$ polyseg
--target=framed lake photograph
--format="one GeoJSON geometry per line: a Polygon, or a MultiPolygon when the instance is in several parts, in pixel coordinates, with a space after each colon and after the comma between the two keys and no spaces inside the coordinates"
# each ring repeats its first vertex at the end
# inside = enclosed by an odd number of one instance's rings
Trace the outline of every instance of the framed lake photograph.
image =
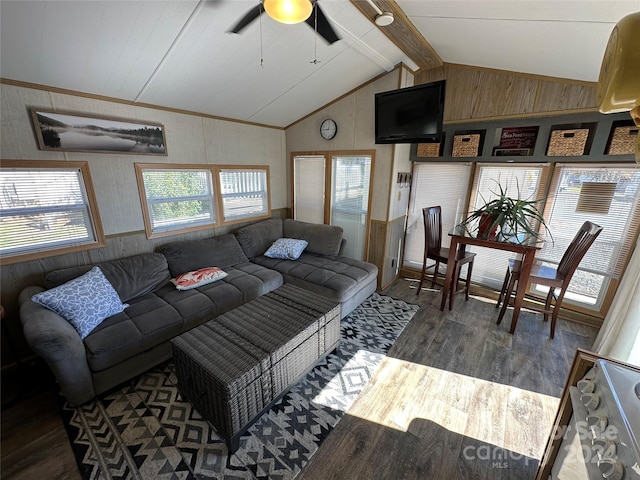
{"type": "Polygon", "coordinates": [[[36,135],[39,150],[129,154],[154,155],[167,155],[164,125],[157,123],[108,117],[101,117],[72,112],[58,111],[52,111],[36,108],[30,108],[31,117],[36,135]]]}

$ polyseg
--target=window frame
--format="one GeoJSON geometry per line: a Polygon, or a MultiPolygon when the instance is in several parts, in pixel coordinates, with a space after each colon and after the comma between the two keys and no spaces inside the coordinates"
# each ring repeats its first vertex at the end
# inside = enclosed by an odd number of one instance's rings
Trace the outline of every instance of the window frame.
{"type": "Polygon", "coordinates": [[[178,164],[152,163],[135,163],[136,177],[142,210],[146,236],[150,239],[224,226],[271,218],[270,170],[268,165],[231,165],[178,164]],[[180,228],[176,228],[160,231],[153,230],[144,184],[143,171],[148,170],[162,170],[175,171],[188,169],[203,171],[208,171],[211,176],[213,212],[215,217],[213,222],[180,228]],[[220,174],[226,170],[243,170],[264,172],[265,178],[265,194],[267,209],[265,213],[258,215],[226,218],[224,210],[224,198],[220,174]]]}
{"type": "MultiPolygon", "coordinates": [[[[529,195],[520,192],[523,199],[536,199],[545,198],[548,191],[548,184],[551,173],[551,164],[542,162],[503,163],[491,162],[475,162],[474,169],[467,203],[469,212],[478,208],[492,197],[495,193],[486,198],[479,192],[484,187],[492,192],[496,192],[497,184],[481,185],[484,172],[494,169],[503,170],[508,169],[512,176],[517,177],[516,169],[526,173],[536,171],[538,175],[534,192],[529,195]]],[[[481,286],[499,290],[504,278],[504,270],[508,262],[508,258],[514,256],[511,252],[483,247],[474,247],[469,250],[480,254],[474,265],[474,273],[477,283],[479,274],[483,275],[480,284],[481,286]]],[[[508,184],[507,196],[516,197],[519,189],[525,187],[515,184],[508,184]]],[[[545,234],[541,225],[535,225],[539,233],[545,234]]],[[[544,209],[546,204],[542,203],[537,206],[541,213],[544,209]]],[[[497,180],[491,174],[487,180],[497,180]]],[[[501,180],[500,184],[504,187],[506,186],[501,180]]]]}
{"type": "Polygon", "coordinates": [[[456,201],[449,201],[435,200],[439,195],[440,191],[423,186],[419,188],[411,187],[407,209],[407,223],[405,234],[402,261],[402,268],[417,270],[422,270],[424,250],[424,225],[422,208],[437,205],[443,206],[442,223],[442,247],[448,248],[450,243],[449,230],[467,216],[467,206],[475,172],[475,164],[471,162],[462,162],[440,161],[438,162],[414,162],[412,169],[412,179],[417,182],[423,179],[436,182],[437,186],[442,186],[450,192],[457,186],[459,195],[456,201]],[[439,172],[435,175],[424,172],[435,165],[439,166],[439,172]],[[429,197],[430,201],[426,201],[425,197],[429,197]],[[451,189],[447,187],[452,182],[451,189]]]}
{"type": "Polygon", "coordinates": [[[270,182],[270,170],[268,165],[215,165],[216,178],[215,179],[217,188],[215,193],[219,209],[218,214],[219,224],[224,226],[254,221],[271,218],[271,205],[270,182]],[[226,170],[243,170],[264,171],[265,175],[265,191],[267,210],[264,214],[251,216],[233,217],[229,219],[225,216],[223,191],[221,183],[220,174],[226,170]]]}
{"type": "MultiPolygon", "coordinates": [[[[603,318],[609,309],[621,278],[625,272],[632,254],[640,236],[640,204],[630,209],[630,220],[626,221],[627,226],[635,227],[635,234],[632,229],[620,238],[621,251],[617,258],[616,265],[613,272],[604,273],[586,268],[578,268],[578,271],[583,271],[603,277],[603,282],[598,296],[594,304],[588,307],[586,303],[575,301],[570,295],[566,295],[563,304],[570,305],[572,310],[591,315],[597,315],[603,318]]],[[[550,222],[556,202],[556,197],[559,190],[563,169],[582,169],[587,170],[628,169],[635,170],[635,165],[623,162],[613,162],[598,166],[594,164],[574,162],[556,162],[549,182],[550,186],[548,198],[543,215],[546,222],[550,222]]],[[[538,252],[534,261],[553,265],[557,265],[559,259],[553,260],[544,256],[544,252],[538,252]]],[[[535,284],[530,284],[527,293],[537,298],[544,298],[545,294],[536,288],[535,284]]],[[[607,234],[603,233],[595,242],[603,242],[607,234]]]]}
{"type": "Polygon", "coordinates": [[[49,257],[89,250],[106,246],[106,239],[103,228],[88,161],[59,161],[37,160],[3,160],[0,169],[43,170],[78,170],[81,180],[81,187],[84,191],[88,216],[90,223],[86,228],[93,231],[94,240],[82,243],[69,243],[63,246],[59,246],[21,253],[11,254],[4,254],[0,256],[0,265],[6,265],[49,257]]]}
{"type": "Polygon", "coordinates": [[[211,165],[195,164],[134,163],[139,195],[142,209],[146,235],[148,239],[163,237],[213,228],[220,225],[219,218],[219,209],[217,203],[216,189],[217,188],[215,167],[211,165]],[[213,222],[208,222],[200,224],[183,227],[170,228],[162,231],[154,231],[151,219],[146,193],[143,174],[145,170],[165,170],[170,172],[175,171],[184,170],[207,171],[211,176],[212,200],[212,209],[214,217],[213,222]]]}

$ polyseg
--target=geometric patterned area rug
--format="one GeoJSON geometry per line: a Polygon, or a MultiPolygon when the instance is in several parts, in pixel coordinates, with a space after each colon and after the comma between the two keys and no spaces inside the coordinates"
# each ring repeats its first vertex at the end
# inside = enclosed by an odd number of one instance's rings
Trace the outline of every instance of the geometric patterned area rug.
{"type": "Polygon", "coordinates": [[[82,477],[86,479],[234,479],[266,479],[291,480],[298,474],[355,400],[370,379],[392,345],[419,307],[375,293],[341,321],[341,341],[338,348],[318,364],[241,437],[239,450],[230,457],[224,441],[215,430],[179,393],[172,360],[164,363],[134,379],[123,386],[79,407],[63,402],[62,415],[82,477]]]}

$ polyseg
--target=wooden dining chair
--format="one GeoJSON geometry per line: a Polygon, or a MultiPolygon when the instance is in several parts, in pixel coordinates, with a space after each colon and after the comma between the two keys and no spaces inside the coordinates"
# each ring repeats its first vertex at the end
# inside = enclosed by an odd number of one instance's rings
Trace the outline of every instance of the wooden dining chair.
{"type": "MultiPolygon", "coordinates": [[[[549,290],[544,307],[529,306],[525,308],[543,313],[544,321],[548,321],[548,315],[552,316],[550,327],[550,338],[554,338],[556,324],[561,304],[571,279],[581,260],[602,231],[602,227],[591,222],[587,221],[582,226],[568,247],[556,268],[538,264],[533,265],[527,283],[548,286],[549,290]]],[[[496,307],[502,306],[498,319],[496,323],[500,325],[519,279],[521,264],[520,260],[510,259],[504,281],[498,299],[496,307]]],[[[511,326],[511,331],[515,331],[515,325],[511,326]]]]}
{"type": "MultiPolygon", "coordinates": [[[[449,249],[441,247],[442,239],[441,206],[427,207],[422,209],[423,213],[425,240],[423,262],[423,266],[419,285],[416,294],[420,293],[424,281],[428,270],[434,266],[431,288],[434,288],[438,277],[440,263],[447,264],[449,256],[449,249]],[[432,260],[436,263],[428,266],[428,260],[432,260]]],[[[455,259],[453,276],[450,289],[448,293],[450,297],[449,302],[449,309],[452,309],[454,293],[465,293],[465,299],[468,300],[469,294],[470,282],[475,254],[462,250],[458,250],[455,259]],[[467,274],[465,284],[465,288],[461,290],[457,290],[461,268],[463,264],[467,264],[467,274]]]]}

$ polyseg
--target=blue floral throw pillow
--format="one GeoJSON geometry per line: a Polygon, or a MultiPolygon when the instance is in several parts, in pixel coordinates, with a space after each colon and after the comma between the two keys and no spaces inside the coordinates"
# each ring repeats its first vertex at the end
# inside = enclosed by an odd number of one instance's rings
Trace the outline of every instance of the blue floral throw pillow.
{"type": "Polygon", "coordinates": [[[83,339],[106,318],[123,311],[128,305],[122,303],[117,293],[97,265],[85,274],[59,286],[32,296],[33,301],[53,311],[63,317],[73,325],[83,339]]]}
{"type": "Polygon", "coordinates": [[[282,238],[275,241],[271,246],[264,254],[266,256],[272,258],[295,260],[297,260],[308,245],[307,241],[299,239],[282,238]]]}

